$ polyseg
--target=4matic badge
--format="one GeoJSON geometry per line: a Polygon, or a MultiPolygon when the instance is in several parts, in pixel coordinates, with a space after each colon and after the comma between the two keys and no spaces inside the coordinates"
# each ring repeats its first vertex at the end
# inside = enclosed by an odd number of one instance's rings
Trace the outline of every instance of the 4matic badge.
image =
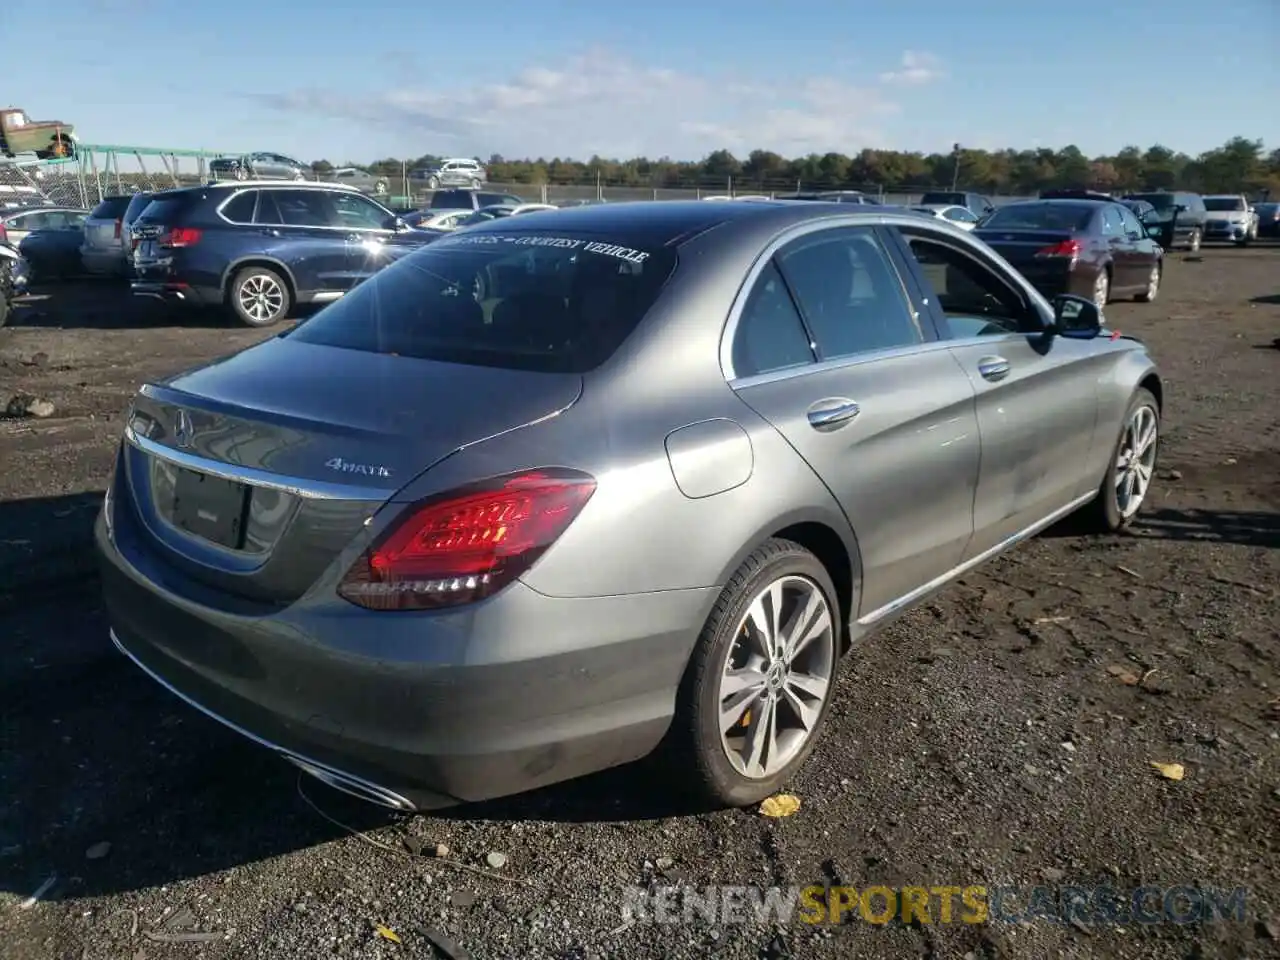
{"type": "Polygon", "coordinates": [[[367,476],[388,478],[392,475],[390,470],[385,466],[379,465],[358,463],[345,460],[340,457],[335,457],[326,461],[324,465],[328,468],[337,472],[367,476]]]}

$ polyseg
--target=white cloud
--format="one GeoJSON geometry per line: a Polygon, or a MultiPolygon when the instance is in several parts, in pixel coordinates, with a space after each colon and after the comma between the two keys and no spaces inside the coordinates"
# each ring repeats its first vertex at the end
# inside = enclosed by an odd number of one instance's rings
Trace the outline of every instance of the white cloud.
{"type": "Polygon", "coordinates": [[[899,69],[880,74],[881,83],[904,86],[918,86],[930,83],[944,76],[940,60],[935,55],[925,52],[908,50],[903,53],[899,69]]]}
{"type": "Polygon", "coordinates": [[[864,86],[835,76],[819,76],[768,83],[734,76],[687,72],[642,65],[608,50],[596,49],[554,65],[533,64],[503,82],[448,89],[404,85],[361,97],[323,89],[256,95],[256,99],[282,110],[343,118],[352,124],[389,126],[406,150],[437,153],[588,158],[592,153],[608,157],[659,156],[692,159],[723,147],[742,154],[759,147],[789,156],[832,151],[853,154],[868,146],[886,146],[877,120],[897,109],[875,82],[864,86]]]}

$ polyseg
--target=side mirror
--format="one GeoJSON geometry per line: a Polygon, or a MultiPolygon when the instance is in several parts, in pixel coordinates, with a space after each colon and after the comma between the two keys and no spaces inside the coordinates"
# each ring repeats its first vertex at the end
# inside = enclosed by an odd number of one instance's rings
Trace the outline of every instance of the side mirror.
{"type": "Polygon", "coordinates": [[[1094,339],[1101,333],[1103,319],[1102,313],[1094,301],[1087,298],[1074,295],[1064,294],[1053,298],[1052,303],[1054,310],[1054,325],[1051,331],[1053,335],[1074,339],[1094,339]]]}
{"type": "Polygon", "coordinates": [[[1163,225],[1157,222],[1153,222],[1145,224],[1145,228],[1146,234],[1149,238],[1158,240],[1162,239],[1164,232],[1163,225]]]}
{"type": "Polygon", "coordinates": [[[384,221],[384,229],[391,230],[397,232],[402,232],[409,229],[408,224],[399,216],[393,216],[384,221]]]}

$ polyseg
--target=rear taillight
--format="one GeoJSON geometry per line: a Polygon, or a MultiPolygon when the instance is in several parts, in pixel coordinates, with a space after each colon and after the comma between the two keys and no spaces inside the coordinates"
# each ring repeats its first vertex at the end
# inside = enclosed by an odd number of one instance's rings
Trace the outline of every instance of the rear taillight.
{"type": "Polygon", "coordinates": [[[377,540],[346,574],[338,589],[339,595],[358,606],[375,610],[422,610],[468,603],[493,595],[525,572],[566,530],[596,490],[595,479],[579,471],[553,468],[491,478],[416,505],[377,540]]]}
{"type": "Polygon", "coordinates": [[[202,233],[199,229],[175,227],[160,234],[159,245],[164,248],[180,248],[194,245],[199,242],[202,233]]]}
{"type": "Polygon", "coordinates": [[[1079,257],[1082,251],[1082,244],[1077,239],[1069,239],[1056,244],[1044,247],[1036,252],[1036,257],[1047,258],[1062,258],[1075,259],[1079,257]]]}
{"type": "Polygon", "coordinates": [[[115,239],[120,239],[122,234],[122,229],[123,221],[120,217],[115,220],[114,235],[115,239]]]}
{"type": "Polygon", "coordinates": [[[7,243],[8,241],[7,231],[5,225],[0,221],[0,243],[7,243]]]}

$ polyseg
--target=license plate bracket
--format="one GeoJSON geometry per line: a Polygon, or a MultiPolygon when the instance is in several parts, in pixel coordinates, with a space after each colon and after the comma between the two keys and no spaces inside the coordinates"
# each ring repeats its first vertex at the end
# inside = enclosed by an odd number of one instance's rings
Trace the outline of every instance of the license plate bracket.
{"type": "Polygon", "coordinates": [[[249,488],[240,483],[182,468],[177,468],[174,487],[172,522],[180,529],[222,547],[230,549],[242,549],[249,503],[249,488]]]}

